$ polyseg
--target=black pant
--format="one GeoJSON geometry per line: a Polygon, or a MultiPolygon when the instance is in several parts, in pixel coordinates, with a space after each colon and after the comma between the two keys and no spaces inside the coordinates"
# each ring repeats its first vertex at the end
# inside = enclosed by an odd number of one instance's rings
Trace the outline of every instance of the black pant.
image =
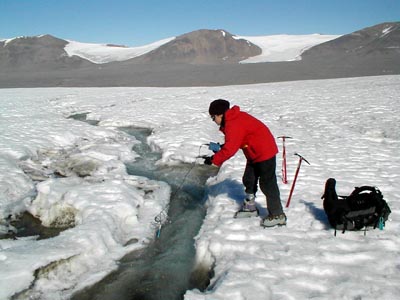
{"type": "Polygon", "coordinates": [[[249,194],[255,194],[257,191],[257,184],[259,183],[260,188],[263,193],[266,197],[267,203],[267,207],[270,215],[278,215],[283,213],[283,210],[280,197],[280,193],[279,188],[277,183],[276,172],[276,156],[268,160],[256,163],[247,162],[242,181],[245,187],[245,192],[249,194]]]}

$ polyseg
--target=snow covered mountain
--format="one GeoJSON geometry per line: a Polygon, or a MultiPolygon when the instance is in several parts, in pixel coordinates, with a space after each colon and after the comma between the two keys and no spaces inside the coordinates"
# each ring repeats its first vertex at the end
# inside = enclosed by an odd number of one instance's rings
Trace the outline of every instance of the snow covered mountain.
{"type": "Polygon", "coordinates": [[[91,44],[63,40],[49,35],[0,40],[0,88],[9,87],[80,86],[208,86],[273,82],[282,81],[400,74],[400,22],[380,24],[342,36],[313,34],[309,35],[237,36],[230,34],[224,30],[200,30],[169,38],[139,47],[91,44]]]}
{"type": "Polygon", "coordinates": [[[29,37],[20,37],[0,41],[0,66],[12,68],[18,68],[41,64],[45,67],[50,68],[66,64],[70,61],[75,65],[84,64],[84,60],[97,64],[101,64],[134,59],[138,62],[143,63],[151,62],[208,64],[231,63],[241,62],[246,63],[254,63],[278,61],[287,61],[298,60],[304,50],[316,45],[340,37],[336,35],[321,35],[317,34],[303,35],[235,36],[223,30],[198,30],[181,36],[168,38],[143,46],[133,47],[105,44],[83,43],[78,41],[64,40],[48,35],[29,37]]]}
{"type": "MultiPolygon", "coordinates": [[[[299,60],[303,51],[311,47],[339,37],[338,35],[329,35],[311,34],[309,35],[277,35],[255,36],[232,36],[233,39],[239,40],[241,39],[250,42],[261,49],[261,53],[241,61],[241,63],[254,63],[299,60]]],[[[165,47],[168,42],[176,43],[175,36],[155,42],[151,44],[138,47],[117,47],[108,45],[84,43],[73,41],[69,41],[64,50],[71,56],[75,55],[83,58],[95,63],[99,64],[116,61],[122,61],[138,57],[159,48],[165,47]]],[[[220,31],[222,36],[224,31],[220,31]]]]}

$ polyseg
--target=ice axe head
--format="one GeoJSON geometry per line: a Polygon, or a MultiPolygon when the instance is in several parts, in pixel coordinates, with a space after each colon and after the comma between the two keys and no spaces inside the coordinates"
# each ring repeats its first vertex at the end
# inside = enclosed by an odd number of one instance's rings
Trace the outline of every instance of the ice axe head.
{"type": "Polygon", "coordinates": [[[308,164],[310,165],[310,164],[304,157],[297,153],[293,154],[299,156],[300,162],[303,161],[304,161],[308,164]]]}
{"type": "Polygon", "coordinates": [[[292,137],[288,136],[279,136],[278,139],[282,139],[284,141],[287,139],[292,139],[292,137]]]}

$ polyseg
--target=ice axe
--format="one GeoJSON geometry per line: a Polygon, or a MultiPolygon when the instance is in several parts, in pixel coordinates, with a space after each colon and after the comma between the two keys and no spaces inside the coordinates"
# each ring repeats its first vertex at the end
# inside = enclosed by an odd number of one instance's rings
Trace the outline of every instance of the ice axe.
{"type": "Polygon", "coordinates": [[[310,163],[303,157],[300,154],[296,153],[293,155],[297,155],[299,158],[299,160],[295,175],[291,188],[289,196],[286,204],[286,208],[288,208],[290,204],[290,202],[294,189],[297,178],[300,170],[301,164],[303,160],[308,164],[310,165],[310,163]]]}
{"type": "Polygon", "coordinates": [[[282,140],[283,142],[283,146],[282,159],[283,157],[282,166],[282,180],[284,184],[287,184],[287,175],[286,158],[286,150],[285,143],[286,139],[290,139],[293,137],[285,136],[281,136],[277,138],[283,139],[282,140]]]}

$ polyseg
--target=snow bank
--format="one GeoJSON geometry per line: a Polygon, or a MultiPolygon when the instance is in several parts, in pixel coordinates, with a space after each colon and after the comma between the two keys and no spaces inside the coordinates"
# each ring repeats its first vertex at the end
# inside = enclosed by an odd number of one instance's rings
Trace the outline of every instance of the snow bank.
{"type": "Polygon", "coordinates": [[[2,114],[2,128],[8,132],[0,138],[1,155],[0,160],[1,193],[0,209],[2,223],[1,230],[6,232],[12,228],[5,223],[7,216],[17,214],[26,210],[40,219],[45,226],[69,228],[58,236],[50,239],[36,241],[36,237],[19,239],[15,241],[0,240],[0,264],[4,264],[1,268],[0,298],[4,299],[31,286],[30,290],[20,296],[48,299],[68,298],[74,291],[97,281],[117,267],[116,262],[125,254],[135,249],[143,248],[154,233],[152,222],[156,214],[166,206],[169,198],[170,188],[166,184],[127,174],[124,162],[132,161],[138,156],[130,150],[137,141],[114,128],[97,128],[81,122],[66,118],[52,109],[53,95],[64,91],[51,90],[3,90],[0,94],[2,114]],[[34,180],[42,181],[36,186],[34,180]]]}

